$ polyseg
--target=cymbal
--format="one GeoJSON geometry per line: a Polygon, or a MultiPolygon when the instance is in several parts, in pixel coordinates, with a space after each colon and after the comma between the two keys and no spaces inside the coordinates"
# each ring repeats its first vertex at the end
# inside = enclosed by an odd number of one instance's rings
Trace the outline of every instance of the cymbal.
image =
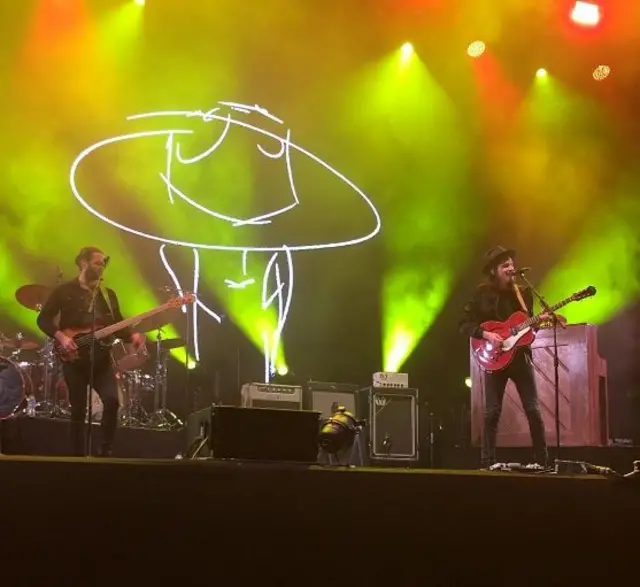
{"type": "Polygon", "coordinates": [[[134,330],[139,332],[146,333],[158,330],[169,324],[180,316],[180,312],[179,309],[173,309],[164,311],[144,319],[132,326],[134,330]]]}
{"type": "Polygon", "coordinates": [[[15,293],[16,300],[25,307],[39,312],[41,308],[45,303],[53,290],[45,286],[35,284],[31,284],[20,287],[15,293]]]}
{"type": "Polygon", "coordinates": [[[40,348],[40,344],[36,342],[17,338],[13,339],[2,337],[4,338],[0,338],[0,347],[23,350],[25,351],[32,350],[36,350],[40,348]]]}

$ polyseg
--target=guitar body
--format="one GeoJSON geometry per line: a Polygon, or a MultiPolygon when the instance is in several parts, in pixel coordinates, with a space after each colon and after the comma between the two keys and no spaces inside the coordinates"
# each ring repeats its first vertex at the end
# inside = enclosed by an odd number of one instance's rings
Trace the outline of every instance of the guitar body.
{"type": "MultiPolygon", "coordinates": [[[[63,349],[57,341],[55,341],[54,350],[62,362],[71,362],[79,360],[90,360],[91,345],[84,345],[80,344],[83,338],[91,336],[92,329],[88,327],[83,329],[62,329],[63,334],[73,339],[79,348],[76,352],[70,353],[63,349]]],[[[105,339],[103,340],[96,340],[95,345],[95,353],[103,353],[107,352],[110,340],[105,339]]]]}
{"type": "Polygon", "coordinates": [[[471,338],[472,353],[481,369],[488,372],[493,372],[505,369],[513,360],[518,348],[531,345],[535,338],[535,333],[530,326],[520,332],[516,332],[515,328],[527,321],[529,316],[521,311],[512,314],[506,322],[495,321],[488,321],[481,324],[482,328],[487,331],[496,333],[504,339],[502,345],[494,345],[484,339],[471,338]]]}

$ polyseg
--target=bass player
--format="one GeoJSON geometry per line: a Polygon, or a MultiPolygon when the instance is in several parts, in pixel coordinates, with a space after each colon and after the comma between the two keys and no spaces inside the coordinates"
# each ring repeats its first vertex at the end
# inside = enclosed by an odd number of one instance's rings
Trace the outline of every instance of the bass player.
{"type": "MultiPolygon", "coordinates": [[[[514,262],[516,254],[514,250],[497,246],[486,252],[483,270],[485,281],[479,285],[472,299],[464,308],[463,317],[459,326],[460,332],[474,338],[482,338],[493,344],[501,344],[503,340],[497,333],[483,330],[481,324],[489,320],[506,321],[515,311],[525,311],[529,316],[533,316],[533,295],[530,289],[517,287],[515,280],[516,273],[514,262]]],[[[481,464],[482,468],[487,468],[496,463],[496,438],[506,384],[510,378],[515,385],[528,421],[532,440],[534,455],[534,462],[546,468],[548,464],[548,457],[544,426],[540,410],[532,363],[531,347],[526,346],[517,350],[513,361],[503,370],[484,373],[484,383],[485,401],[481,464]]],[[[551,319],[545,314],[541,314],[542,319],[551,319]]]]}
{"type": "MultiPolygon", "coordinates": [[[[63,351],[71,355],[77,355],[76,360],[63,362],[64,378],[69,391],[69,399],[71,406],[71,446],[74,457],[85,455],[84,426],[87,409],[87,389],[90,382],[91,372],[90,352],[79,352],[75,341],[63,331],[91,328],[94,316],[94,302],[96,324],[110,324],[123,321],[115,291],[101,286],[101,277],[107,258],[101,250],[95,247],[85,247],[77,254],[75,262],[80,274],[74,279],[59,285],[52,293],[44,305],[38,317],[37,324],[46,335],[55,339],[63,351]]],[[[99,456],[112,457],[119,404],[117,383],[109,351],[95,344],[93,386],[104,406],[102,420],[102,443],[99,456]]],[[[117,333],[118,338],[131,343],[137,348],[145,343],[144,334],[133,332],[127,328],[117,333]]]]}

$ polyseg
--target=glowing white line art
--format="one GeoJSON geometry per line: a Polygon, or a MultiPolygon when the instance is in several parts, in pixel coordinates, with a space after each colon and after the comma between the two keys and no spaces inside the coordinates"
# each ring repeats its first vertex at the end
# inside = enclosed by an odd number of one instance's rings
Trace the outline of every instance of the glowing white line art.
{"type": "MultiPolygon", "coordinates": [[[[200,259],[198,250],[193,248],[194,258],[193,287],[192,293],[195,295],[195,306],[192,315],[193,334],[194,344],[194,356],[196,361],[200,361],[198,320],[198,313],[195,308],[199,307],[220,324],[223,319],[217,314],[206,306],[198,297],[200,277],[200,259]]],[[[184,291],[176,274],[169,263],[164,251],[166,244],[160,246],[159,252],[161,260],[177,291],[179,296],[184,296],[184,291]]],[[[186,305],[182,305],[181,309],[184,314],[188,312],[186,305]]]]}
{"type": "Polygon", "coordinates": [[[225,284],[227,284],[229,288],[238,289],[242,289],[250,285],[255,284],[255,279],[251,278],[239,282],[236,282],[229,279],[225,279],[225,284]]]}
{"type": "Polygon", "coordinates": [[[292,253],[296,251],[329,249],[359,244],[374,238],[381,230],[381,218],[371,199],[345,176],[315,155],[291,141],[291,132],[288,128],[282,136],[233,117],[234,111],[246,115],[257,114],[282,126],[283,121],[257,105],[252,106],[235,102],[219,102],[217,106],[207,111],[180,110],[142,113],[129,116],[125,120],[136,121],[154,118],[170,118],[199,119],[204,123],[218,122],[224,124],[219,135],[209,148],[187,158],[181,141],[196,132],[186,128],[133,132],[105,139],[83,150],[72,163],[70,173],[70,185],[74,197],[92,215],[120,230],[161,244],[159,250],[161,262],[179,293],[184,291],[164,252],[167,245],[191,248],[194,255],[193,281],[195,300],[192,319],[195,359],[200,360],[199,330],[198,314],[200,309],[220,323],[222,318],[202,302],[198,296],[200,280],[200,250],[236,251],[242,253],[242,272],[244,279],[240,281],[225,278],[224,283],[229,289],[245,289],[257,283],[247,272],[247,257],[249,252],[271,252],[262,279],[260,308],[265,311],[274,308],[278,319],[274,331],[262,333],[265,361],[265,382],[274,374],[283,330],[287,320],[292,300],[293,286],[293,264],[292,253]],[[82,162],[90,155],[107,146],[134,140],[165,137],[166,158],[164,171],[158,171],[158,176],[165,189],[171,206],[182,202],[216,221],[228,222],[234,228],[253,226],[257,227],[271,224],[273,219],[301,205],[292,167],[291,154],[293,150],[318,164],[349,187],[365,203],[374,220],[374,227],[365,234],[342,240],[317,243],[284,243],[272,246],[225,245],[213,242],[192,242],[165,237],[140,230],[109,218],[90,205],[80,192],[77,183],[77,173],[82,162]],[[271,160],[281,159],[285,164],[292,201],[279,208],[257,216],[242,218],[224,214],[205,206],[188,195],[173,183],[172,168],[176,163],[186,166],[198,163],[213,155],[223,143],[232,127],[247,130],[278,142],[281,146],[272,152],[257,142],[256,147],[263,156],[271,160]],[[232,111],[225,114],[220,111],[223,107],[232,111]]]}
{"type": "MultiPolygon", "coordinates": [[[[184,296],[184,291],[181,286],[177,276],[169,264],[164,251],[166,245],[161,245],[159,252],[161,260],[174,285],[179,296],[182,297],[184,296]]],[[[187,311],[186,305],[182,305],[181,309],[185,314],[187,311]]]]}

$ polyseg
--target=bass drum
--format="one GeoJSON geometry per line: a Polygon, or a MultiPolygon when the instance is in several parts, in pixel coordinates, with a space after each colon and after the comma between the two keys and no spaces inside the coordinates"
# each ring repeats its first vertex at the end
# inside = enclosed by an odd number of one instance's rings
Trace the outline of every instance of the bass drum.
{"type": "Polygon", "coordinates": [[[0,357],[0,420],[4,420],[14,415],[24,402],[27,395],[32,394],[32,386],[30,377],[14,362],[4,357],[0,357]]]}

